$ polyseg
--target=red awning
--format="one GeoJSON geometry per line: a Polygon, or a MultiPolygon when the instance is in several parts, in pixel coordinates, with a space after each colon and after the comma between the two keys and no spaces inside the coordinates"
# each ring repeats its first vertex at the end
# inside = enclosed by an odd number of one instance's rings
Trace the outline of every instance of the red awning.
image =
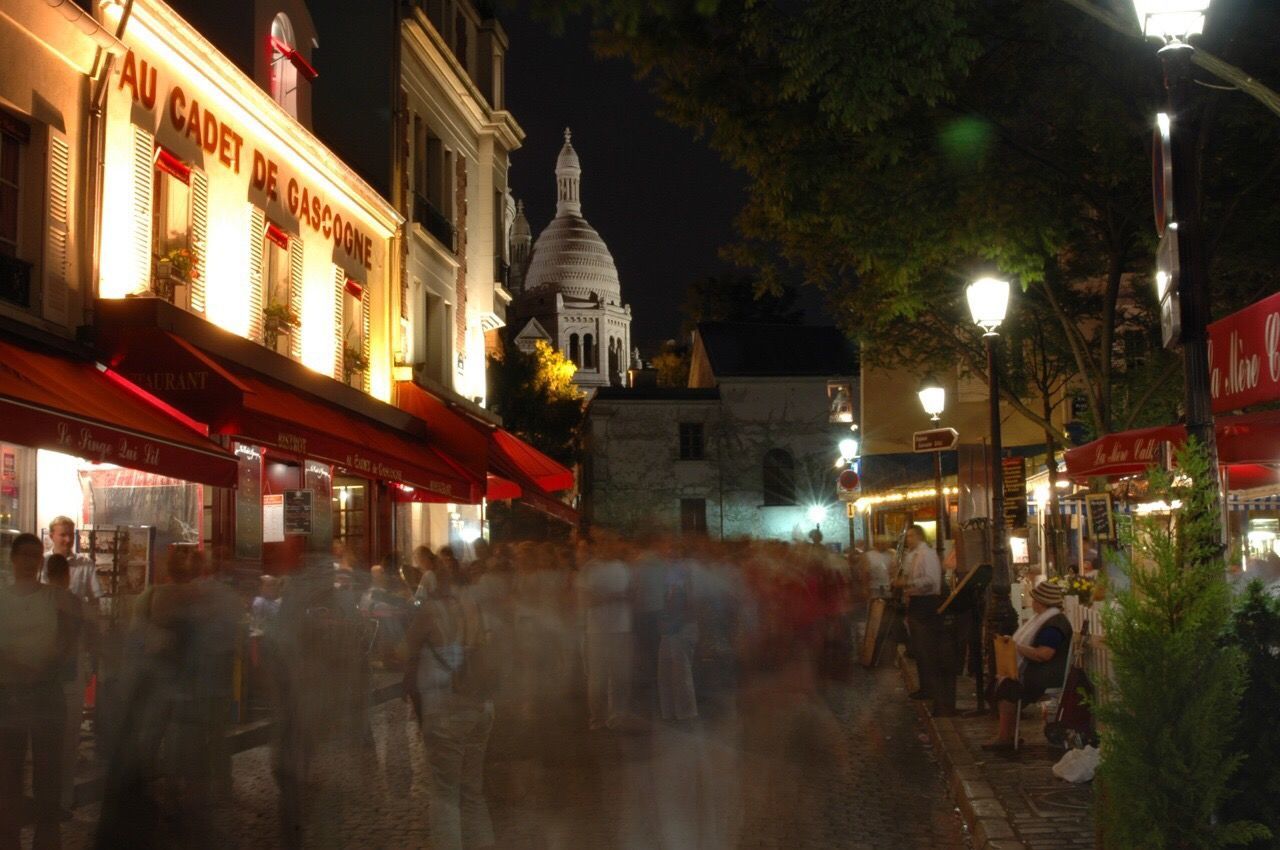
{"type": "Polygon", "coordinates": [[[574,486],[574,475],[571,470],[558,463],[534,447],[507,431],[498,428],[491,431],[491,461],[497,472],[518,470],[547,493],[568,489],[574,486]]]}
{"type": "Polygon", "coordinates": [[[1079,480],[1095,477],[1115,477],[1142,473],[1149,467],[1161,461],[1163,448],[1167,443],[1180,444],[1185,440],[1185,429],[1181,424],[1120,432],[1108,435],[1066,452],[1066,464],[1069,477],[1079,480]]]}
{"type": "MultiPolygon", "coordinates": [[[[486,481],[485,495],[491,502],[517,498],[539,507],[534,502],[550,493],[571,488],[575,482],[573,472],[508,431],[470,415],[418,385],[403,381],[396,384],[396,405],[425,421],[431,444],[438,447],[468,472],[480,476],[486,481]]],[[[549,507],[558,517],[564,510],[573,511],[553,497],[550,502],[559,507],[549,507]]]]}
{"type": "Polygon", "coordinates": [[[209,440],[204,429],[151,394],[103,366],[58,355],[42,353],[5,342],[0,345],[0,438],[24,445],[60,451],[96,462],[113,464],[178,479],[215,486],[235,487],[238,464],[232,455],[209,440]]]}
{"type": "Polygon", "coordinates": [[[332,464],[368,478],[400,483],[413,488],[424,501],[478,503],[482,490],[483,476],[470,476],[419,437],[377,422],[352,411],[267,379],[260,373],[222,361],[177,336],[160,330],[133,331],[112,341],[113,360],[130,379],[164,397],[180,409],[209,424],[213,431],[245,440],[300,459],[309,458],[332,464]]]}
{"type": "Polygon", "coordinates": [[[469,503],[479,501],[479,485],[430,446],[406,434],[402,435],[351,414],[256,377],[241,373],[236,376],[249,388],[239,408],[217,425],[218,429],[299,457],[325,461],[369,478],[406,484],[423,494],[425,500],[469,503]]]}
{"type": "MultiPolygon", "coordinates": [[[[1186,430],[1181,424],[1111,434],[1066,452],[1067,474],[1076,481],[1094,477],[1116,477],[1143,473],[1149,466],[1162,461],[1161,453],[1165,443],[1177,447],[1186,441],[1186,430]]],[[[1258,413],[1216,417],[1215,430],[1220,465],[1228,467],[1232,490],[1236,488],[1235,481],[1259,481],[1270,477],[1263,471],[1268,467],[1280,467],[1280,411],[1266,411],[1258,413]]]]}

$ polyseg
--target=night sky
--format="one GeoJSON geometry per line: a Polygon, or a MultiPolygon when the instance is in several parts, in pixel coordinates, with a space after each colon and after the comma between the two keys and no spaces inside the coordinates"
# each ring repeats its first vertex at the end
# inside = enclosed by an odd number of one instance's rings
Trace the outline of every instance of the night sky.
{"type": "Polygon", "coordinates": [[[513,154],[509,178],[513,194],[523,200],[535,238],[555,214],[554,164],[568,125],[583,167],[582,196],[584,215],[609,246],[619,270],[624,300],[633,307],[632,341],[648,354],[655,343],[677,335],[682,318],[678,308],[688,282],[699,277],[732,269],[718,257],[718,248],[734,239],[733,219],[742,202],[744,180],[690,133],[657,116],[658,102],[632,74],[627,61],[597,59],[591,49],[589,27],[583,19],[569,22],[563,35],[553,35],[547,26],[507,7],[499,15],[511,39],[507,65],[507,105],[527,135],[524,146],[513,154]]]}

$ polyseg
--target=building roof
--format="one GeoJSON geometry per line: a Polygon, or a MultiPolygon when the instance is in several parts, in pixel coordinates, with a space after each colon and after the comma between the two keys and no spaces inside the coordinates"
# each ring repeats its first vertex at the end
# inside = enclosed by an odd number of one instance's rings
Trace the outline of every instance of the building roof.
{"type": "Polygon", "coordinates": [[[835,326],[810,326],[791,324],[768,324],[737,322],[704,322],[697,325],[697,333],[715,378],[741,377],[851,376],[858,371],[857,351],[852,342],[835,326]]]}
{"type": "Polygon", "coordinates": [[[697,388],[647,386],[643,387],[602,387],[596,391],[593,402],[610,401],[714,401],[719,399],[720,395],[718,388],[697,388]]]}

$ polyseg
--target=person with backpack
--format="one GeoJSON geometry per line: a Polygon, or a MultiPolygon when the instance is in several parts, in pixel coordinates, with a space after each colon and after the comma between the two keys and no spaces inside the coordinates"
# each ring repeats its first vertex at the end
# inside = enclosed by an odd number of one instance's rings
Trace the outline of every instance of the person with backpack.
{"type": "Polygon", "coordinates": [[[497,684],[492,659],[497,650],[486,634],[483,615],[473,595],[460,592],[455,563],[442,558],[437,566],[435,586],[421,606],[406,635],[406,697],[411,698],[421,724],[430,769],[429,820],[432,847],[441,850],[457,850],[493,847],[495,838],[483,787],[484,759],[494,720],[492,697],[497,684]]]}

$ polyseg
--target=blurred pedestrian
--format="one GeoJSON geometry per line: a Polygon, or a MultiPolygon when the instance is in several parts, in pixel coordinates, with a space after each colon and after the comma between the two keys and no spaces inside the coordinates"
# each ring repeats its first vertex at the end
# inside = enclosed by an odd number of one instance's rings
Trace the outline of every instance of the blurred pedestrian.
{"type": "Polygon", "coordinates": [[[485,753],[494,722],[493,703],[482,693],[467,688],[460,678],[478,661],[473,654],[485,642],[483,613],[473,600],[456,592],[456,561],[442,559],[436,574],[436,588],[424,602],[409,629],[405,640],[409,675],[407,685],[420,719],[430,768],[430,801],[428,813],[432,847],[438,850],[491,847],[494,843],[493,829],[483,787],[485,753]]]}
{"type": "Polygon", "coordinates": [[[14,584],[0,589],[0,850],[19,850],[19,832],[24,820],[23,771],[29,753],[31,763],[35,829],[33,850],[52,850],[61,846],[60,813],[65,707],[62,679],[72,647],[70,614],[62,604],[58,589],[38,582],[44,548],[38,536],[22,533],[10,545],[14,584]]]}
{"type": "Polygon", "coordinates": [[[66,558],[59,554],[52,554],[45,559],[45,581],[58,592],[61,604],[68,614],[68,622],[70,647],[61,677],[63,692],[66,708],[64,729],[61,804],[64,818],[68,817],[74,804],[75,768],[79,754],[80,734],[83,717],[84,699],[93,630],[96,626],[89,616],[89,606],[70,591],[70,566],[66,558]]]}
{"type": "Polygon", "coordinates": [[[51,545],[49,555],[59,555],[66,558],[70,567],[69,591],[83,600],[96,604],[97,600],[103,596],[103,590],[93,559],[84,553],[75,553],[76,528],[74,520],[66,516],[59,516],[50,521],[49,530],[51,545]]]}
{"type": "Polygon", "coordinates": [[[614,545],[597,544],[594,551],[584,546],[579,550],[584,557],[577,579],[577,589],[580,597],[584,627],[589,729],[622,728],[632,719],[631,699],[633,654],[632,612],[629,594],[630,578],[628,568],[618,556],[621,551],[614,545]]]}
{"type": "Polygon", "coordinates": [[[690,567],[686,562],[678,561],[667,566],[664,581],[664,602],[660,619],[661,636],[658,659],[658,687],[661,716],[664,720],[690,720],[697,717],[698,711],[693,675],[693,656],[698,640],[698,625],[696,621],[692,589],[692,575],[690,567]]]}

